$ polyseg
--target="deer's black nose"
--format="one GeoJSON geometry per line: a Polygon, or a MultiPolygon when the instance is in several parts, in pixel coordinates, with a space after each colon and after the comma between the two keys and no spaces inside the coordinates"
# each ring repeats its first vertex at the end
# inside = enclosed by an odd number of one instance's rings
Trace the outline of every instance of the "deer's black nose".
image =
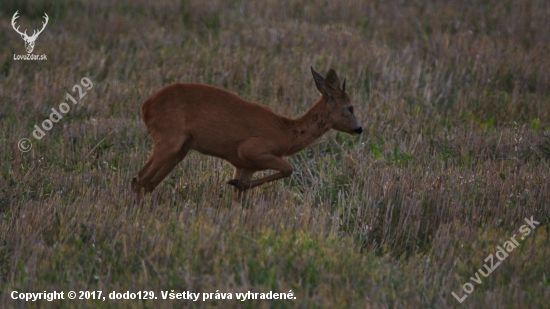
{"type": "Polygon", "coordinates": [[[361,134],[363,132],[362,127],[360,127],[356,129],[353,131],[355,134],[361,134]]]}

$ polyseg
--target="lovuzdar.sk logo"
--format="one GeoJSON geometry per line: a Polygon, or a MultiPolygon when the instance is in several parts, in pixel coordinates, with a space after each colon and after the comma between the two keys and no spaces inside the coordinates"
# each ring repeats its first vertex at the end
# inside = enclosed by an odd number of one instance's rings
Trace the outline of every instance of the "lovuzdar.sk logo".
{"type": "Polygon", "coordinates": [[[35,46],[35,42],[40,34],[45,28],[48,22],[49,18],[45,12],[43,17],[45,20],[42,27],[39,31],[33,30],[33,34],[31,36],[27,35],[27,29],[23,32],[19,31],[19,26],[16,27],[16,19],[20,17],[18,15],[18,11],[16,11],[11,21],[11,24],[14,30],[19,34],[20,34],[25,43],[25,46],[27,53],[26,55],[18,55],[14,54],[14,60],[47,60],[46,54],[38,55],[32,54],[35,46]]]}

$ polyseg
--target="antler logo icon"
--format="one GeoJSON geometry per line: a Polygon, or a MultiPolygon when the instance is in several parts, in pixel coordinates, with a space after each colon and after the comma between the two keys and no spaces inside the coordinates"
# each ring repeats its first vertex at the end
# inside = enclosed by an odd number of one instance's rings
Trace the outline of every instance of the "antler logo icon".
{"type": "Polygon", "coordinates": [[[43,25],[42,29],[37,32],[33,29],[33,35],[29,37],[26,33],[27,29],[23,32],[19,32],[19,25],[16,29],[16,19],[20,17],[21,16],[17,16],[18,12],[17,10],[13,16],[11,23],[14,30],[21,35],[21,36],[25,42],[25,47],[27,51],[27,53],[31,54],[33,50],[35,45],[35,42],[39,34],[43,31],[47,24],[49,19],[48,15],[45,13],[43,25]]]}

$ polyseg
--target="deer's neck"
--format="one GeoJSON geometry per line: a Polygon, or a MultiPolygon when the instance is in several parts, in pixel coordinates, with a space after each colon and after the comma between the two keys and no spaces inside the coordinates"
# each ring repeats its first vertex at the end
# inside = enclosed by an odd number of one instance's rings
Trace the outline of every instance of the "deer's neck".
{"type": "Polygon", "coordinates": [[[291,120],[290,124],[288,128],[291,142],[291,146],[288,151],[287,155],[291,155],[300,151],[308,146],[328,131],[330,130],[331,124],[329,123],[330,115],[325,102],[326,101],[320,100],[305,114],[297,119],[291,120]]]}

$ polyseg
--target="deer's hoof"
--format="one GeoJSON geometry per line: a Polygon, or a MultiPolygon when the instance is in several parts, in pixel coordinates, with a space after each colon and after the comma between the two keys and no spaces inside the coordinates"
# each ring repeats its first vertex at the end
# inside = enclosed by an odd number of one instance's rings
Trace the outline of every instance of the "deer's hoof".
{"type": "Polygon", "coordinates": [[[240,187],[241,184],[240,180],[236,179],[233,179],[227,182],[227,183],[234,186],[239,187],[240,187]]]}
{"type": "Polygon", "coordinates": [[[229,184],[238,188],[242,190],[244,190],[248,189],[248,183],[240,180],[238,179],[233,179],[229,181],[228,180],[228,185],[229,184]]]}
{"type": "Polygon", "coordinates": [[[137,179],[138,178],[134,177],[131,182],[131,188],[133,192],[139,191],[138,190],[137,179]]]}

